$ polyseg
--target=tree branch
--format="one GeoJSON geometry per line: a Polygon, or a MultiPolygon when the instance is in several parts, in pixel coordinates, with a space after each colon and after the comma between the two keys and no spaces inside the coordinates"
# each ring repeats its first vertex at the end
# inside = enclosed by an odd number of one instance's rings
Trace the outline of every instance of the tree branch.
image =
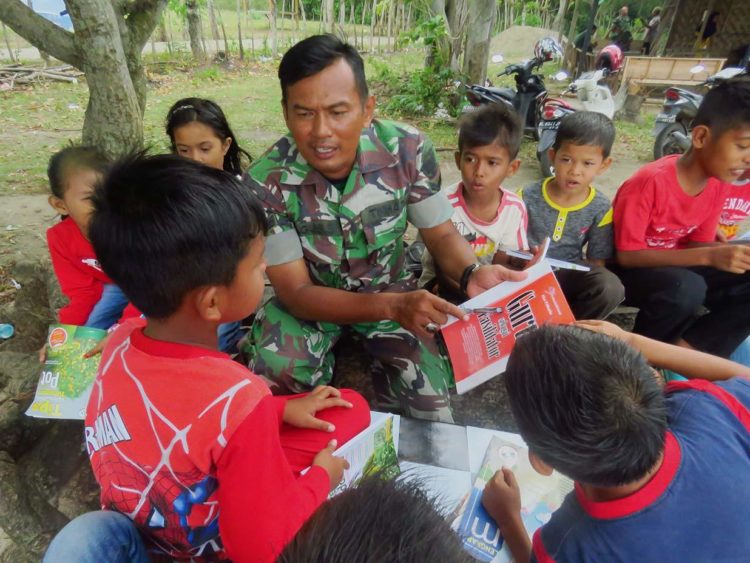
{"type": "Polygon", "coordinates": [[[74,34],[65,30],[36,13],[18,0],[0,0],[0,20],[9,26],[15,32],[36,47],[48,53],[54,57],[77,68],[82,70],[83,63],[75,45],[74,34]]]}
{"type": "Polygon", "coordinates": [[[162,11],[167,4],[167,0],[143,0],[138,2],[129,9],[126,20],[133,48],[137,48],[140,53],[158,22],[162,11]]]}

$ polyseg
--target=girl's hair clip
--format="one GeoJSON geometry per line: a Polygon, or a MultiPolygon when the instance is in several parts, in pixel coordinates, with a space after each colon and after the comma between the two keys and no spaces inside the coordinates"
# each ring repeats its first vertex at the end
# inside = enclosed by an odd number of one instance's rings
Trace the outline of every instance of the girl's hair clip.
{"type": "Polygon", "coordinates": [[[195,107],[192,105],[182,105],[173,109],[170,115],[173,115],[180,111],[190,109],[195,110],[195,107]]]}

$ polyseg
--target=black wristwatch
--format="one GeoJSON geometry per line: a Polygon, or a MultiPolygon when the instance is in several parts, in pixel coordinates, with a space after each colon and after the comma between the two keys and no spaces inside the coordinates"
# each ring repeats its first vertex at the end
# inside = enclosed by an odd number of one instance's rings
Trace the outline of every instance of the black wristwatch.
{"type": "Polygon", "coordinates": [[[468,286],[471,275],[481,266],[477,263],[473,263],[468,266],[464,269],[460,279],[459,287],[461,294],[468,298],[467,291],[468,286]]]}

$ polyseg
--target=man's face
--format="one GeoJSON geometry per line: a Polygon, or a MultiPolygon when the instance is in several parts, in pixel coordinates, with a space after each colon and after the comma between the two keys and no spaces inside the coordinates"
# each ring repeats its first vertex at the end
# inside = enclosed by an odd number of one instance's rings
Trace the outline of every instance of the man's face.
{"type": "Polygon", "coordinates": [[[620,14],[623,16],[627,16],[628,14],[628,6],[623,6],[620,11],[620,14]]]}
{"type": "Polygon", "coordinates": [[[286,89],[286,103],[282,102],[285,120],[301,154],[310,165],[330,180],[341,180],[347,177],[351,171],[357,155],[358,145],[362,130],[371,124],[375,102],[372,95],[363,103],[358,92],[353,71],[345,59],[341,58],[318,73],[297,82],[286,89]]]}

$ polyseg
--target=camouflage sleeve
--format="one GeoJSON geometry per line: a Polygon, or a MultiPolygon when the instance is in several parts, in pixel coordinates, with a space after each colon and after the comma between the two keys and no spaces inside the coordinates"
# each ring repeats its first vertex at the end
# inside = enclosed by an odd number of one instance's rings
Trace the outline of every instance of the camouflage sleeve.
{"type": "Polygon", "coordinates": [[[443,223],[451,218],[454,209],[443,192],[440,191],[441,182],[440,169],[438,164],[435,150],[431,140],[422,136],[415,155],[415,177],[410,187],[407,202],[408,219],[416,228],[431,228],[443,223]]]}
{"type": "Polygon", "coordinates": [[[259,182],[248,174],[245,178],[245,182],[262,203],[265,210],[268,223],[268,229],[266,233],[265,249],[264,256],[269,267],[294,261],[303,257],[301,243],[293,222],[287,213],[286,205],[278,185],[272,182],[259,182]]]}

